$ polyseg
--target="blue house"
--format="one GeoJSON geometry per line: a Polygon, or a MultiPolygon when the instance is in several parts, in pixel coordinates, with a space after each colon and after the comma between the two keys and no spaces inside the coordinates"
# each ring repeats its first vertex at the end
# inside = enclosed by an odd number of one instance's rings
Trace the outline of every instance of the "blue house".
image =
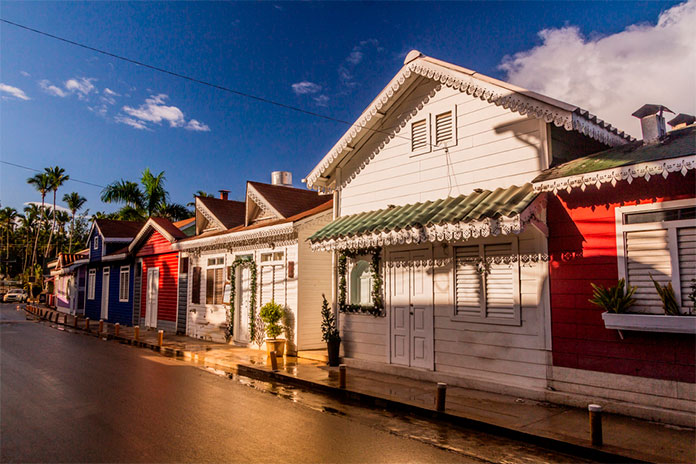
{"type": "Polygon", "coordinates": [[[133,310],[134,278],[137,271],[133,260],[128,253],[128,245],[143,226],[143,222],[97,219],[93,224],[88,238],[89,254],[89,261],[86,265],[86,282],[84,296],[85,315],[94,321],[102,319],[107,322],[133,325],[133,310]]]}

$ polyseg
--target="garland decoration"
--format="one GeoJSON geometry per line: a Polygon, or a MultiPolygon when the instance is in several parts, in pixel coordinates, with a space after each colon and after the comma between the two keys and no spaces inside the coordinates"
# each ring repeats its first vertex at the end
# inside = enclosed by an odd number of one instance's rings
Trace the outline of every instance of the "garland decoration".
{"type": "Polygon", "coordinates": [[[235,308],[236,286],[236,271],[237,267],[247,267],[250,271],[250,310],[249,319],[250,317],[249,328],[252,341],[256,339],[256,317],[255,313],[256,303],[257,277],[257,267],[253,257],[246,256],[244,257],[238,257],[234,260],[229,268],[230,291],[229,318],[228,326],[226,330],[226,337],[228,340],[232,338],[234,333],[234,318],[235,308]]]}
{"type": "Polygon", "coordinates": [[[381,248],[377,247],[372,247],[367,249],[356,251],[345,250],[339,253],[337,266],[339,275],[338,292],[338,304],[340,312],[370,314],[377,317],[385,315],[384,311],[383,290],[383,281],[381,273],[381,248]],[[370,266],[371,275],[373,281],[371,293],[373,304],[371,305],[347,304],[346,296],[347,286],[347,259],[367,254],[372,255],[370,266]]]}

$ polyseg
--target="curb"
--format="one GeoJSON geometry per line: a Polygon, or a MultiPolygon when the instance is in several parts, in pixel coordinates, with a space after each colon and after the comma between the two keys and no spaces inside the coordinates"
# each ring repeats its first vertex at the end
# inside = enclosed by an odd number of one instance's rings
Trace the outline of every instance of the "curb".
{"type": "Polygon", "coordinates": [[[650,462],[627,456],[621,452],[605,445],[606,450],[580,443],[524,432],[520,430],[446,412],[441,412],[421,406],[332,386],[303,379],[279,372],[245,364],[218,363],[206,360],[205,356],[199,357],[198,353],[164,346],[106,333],[100,333],[95,330],[86,331],[83,327],[73,327],[57,321],[53,321],[53,315],[47,312],[48,318],[41,315],[42,311],[58,312],[50,309],[46,310],[39,308],[39,315],[29,311],[25,305],[23,309],[29,315],[39,320],[55,323],[86,334],[141,348],[146,348],[168,357],[197,362],[213,367],[218,367],[230,373],[244,376],[260,381],[277,382],[327,394],[344,402],[376,408],[400,411],[431,419],[442,421],[540,446],[549,449],[602,462],[621,463],[639,463],[650,462]]]}

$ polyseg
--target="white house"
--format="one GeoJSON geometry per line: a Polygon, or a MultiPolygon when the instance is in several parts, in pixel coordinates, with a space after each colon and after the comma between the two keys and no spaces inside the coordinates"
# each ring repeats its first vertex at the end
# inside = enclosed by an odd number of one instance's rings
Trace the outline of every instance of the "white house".
{"type": "MultiPolygon", "coordinates": [[[[179,242],[173,246],[189,258],[188,311],[187,334],[192,337],[231,342],[243,346],[263,346],[262,324],[258,315],[261,307],[272,300],[285,307],[289,352],[323,347],[320,314],[322,293],[331,294],[331,253],[312,253],[307,238],[330,221],[332,217],[332,197],[311,191],[291,187],[289,173],[284,173],[285,183],[278,179],[274,185],[248,181],[243,211],[243,223],[235,227],[203,231],[198,235],[179,242]],[[234,313],[230,311],[230,299],[234,294],[234,313]]],[[[209,204],[204,210],[197,201],[197,226],[204,223],[210,215],[209,204]]],[[[216,215],[225,215],[219,210],[216,215]]]]}
{"type": "Polygon", "coordinates": [[[402,68],[305,179],[309,188],[334,193],[334,220],[309,238],[314,250],[335,252],[334,303],[338,307],[344,360],[349,365],[503,392],[524,390],[529,397],[543,398],[551,352],[547,238],[545,196],[536,193],[529,182],[549,166],[631,140],[628,136],[579,108],[413,51],[408,54],[402,68]]]}

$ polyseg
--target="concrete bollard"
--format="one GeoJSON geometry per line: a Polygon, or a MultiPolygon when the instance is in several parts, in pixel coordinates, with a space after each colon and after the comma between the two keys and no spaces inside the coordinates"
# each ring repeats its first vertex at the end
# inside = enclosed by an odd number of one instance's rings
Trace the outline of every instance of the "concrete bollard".
{"type": "Polygon", "coordinates": [[[77,314],[74,319],[74,325],[73,323],[74,328],[78,328],[79,321],[79,317],[77,314]]]}
{"type": "Polygon", "coordinates": [[[137,341],[139,340],[139,334],[140,328],[137,324],[135,327],[134,325],[134,340],[137,341]]]}
{"type": "Polygon", "coordinates": [[[114,333],[115,337],[118,337],[119,335],[120,329],[120,325],[119,323],[115,323],[114,328],[114,333]]]}
{"type": "Polygon", "coordinates": [[[339,367],[339,388],[344,389],[346,388],[347,376],[347,366],[344,364],[340,364],[339,367]]]}
{"type": "Polygon", "coordinates": [[[158,346],[161,347],[162,347],[163,343],[163,337],[164,331],[162,330],[158,330],[158,346]]]}
{"type": "Polygon", "coordinates": [[[436,402],[436,410],[440,412],[445,411],[446,398],[446,394],[447,384],[445,383],[439,382],[437,383],[436,402]]]}
{"type": "Polygon", "coordinates": [[[99,323],[99,327],[98,332],[99,334],[103,333],[104,323],[103,319],[100,319],[99,323]]]}
{"type": "Polygon", "coordinates": [[[90,318],[88,317],[86,317],[84,327],[87,332],[91,331],[90,330],[89,323],[90,325],[90,318]]]}
{"type": "Polygon", "coordinates": [[[588,405],[590,428],[591,440],[593,446],[603,446],[602,416],[602,406],[595,404],[588,405]]]}
{"type": "Polygon", "coordinates": [[[270,355],[271,367],[274,372],[278,370],[277,359],[276,351],[274,350],[270,352],[270,355]]]}

